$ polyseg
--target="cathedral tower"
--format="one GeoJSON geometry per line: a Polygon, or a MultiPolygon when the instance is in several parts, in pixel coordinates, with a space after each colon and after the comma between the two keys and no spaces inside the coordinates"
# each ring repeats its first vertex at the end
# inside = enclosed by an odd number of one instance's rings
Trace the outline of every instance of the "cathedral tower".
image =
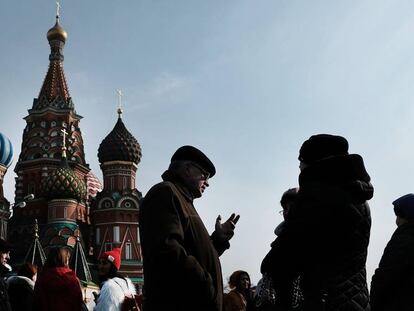
{"type": "Polygon", "coordinates": [[[131,278],[134,283],[142,283],[142,259],[138,226],[138,213],[142,195],[136,188],[136,172],[142,155],[140,146],[136,139],[126,128],[122,120],[122,109],[118,108],[119,115],[115,126],[102,142],[99,147],[98,156],[103,173],[104,185],[103,191],[97,195],[92,207],[92,221],[94,229],[94,254],[97,259],[104,252],[117,247],[122,248],[121,256],[122,262],[120,271],[131,278]]]}
{"type": "MultiPolygon", "coordinates": [[[[67,158],[65,163],[82,182],[87,182],[87,175],[90,170],[88,165],[85,161],[83,141],[79,123],[82,117],[76,113],[72,99],[70,95],[64,72],[63,64],[64,58],[63,51],[67,38],[67,34],[60,24],[59,17],[59,12],[57,12],[55,25],[47,33],[47,37],[51,51],[49,57],[49,67],[38,97],[34,99],[32,107],[25,118],[26,122],[20,154],[15,169],[16,174],[15,201],[19,203],[27,194],[34,194],[35,198],[22,208],[14,208],[12,217],[9,224],[10,237],[15,241],[21,241],[15,251],[14,256],[18,260],[22,258],[29,247],[32,239],[32,227],[35,217],[38,221],[41,235],[47,224],[51,222],[50,206],[54,204],[61,204],[54,201],[54,195],[60,195],[53,187],[45,189],[41,185],[61,166],[63,135],[67,149],[67,158]],[[64,136],[63,131],[69,134],[64,136]]],[[[80,192],[81,197],[76,203],[68,202],[69,210],[76,209],[76,213],[71,213],[66,221],[78,224],[82,230],[86,231],[89,223],[86,192],[80,192]]]]}

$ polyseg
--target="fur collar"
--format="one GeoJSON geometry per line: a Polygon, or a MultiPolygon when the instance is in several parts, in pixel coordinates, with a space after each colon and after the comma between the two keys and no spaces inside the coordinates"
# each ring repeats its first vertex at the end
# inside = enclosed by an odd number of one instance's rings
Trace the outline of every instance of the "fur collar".
{"type": "Polygon", "coordinates": [[[115,277],[104,282],[94,311],[121,311],[121,306],[125,296],[133,295],[137,294],[135,288],[129,278],[124,278],[115,277]]]}
{"type": "Polygon", "coordinates": [[[31,279],[24,276],[11,276],[11,277],[6,280],[8,281],[6,281],[8,285],[13,284],[18,284],[27,283],[33,290],[34,286],[34,282],[31,279]]]}

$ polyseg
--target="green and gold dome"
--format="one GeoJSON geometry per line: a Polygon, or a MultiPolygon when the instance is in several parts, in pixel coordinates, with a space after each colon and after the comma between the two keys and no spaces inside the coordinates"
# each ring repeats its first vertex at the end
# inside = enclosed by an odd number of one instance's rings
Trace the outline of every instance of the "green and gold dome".
{"type": "Polygon", "coordinates": [[[59,168],[49,176],[48,176],[42,186],[43,192],[46,198],[50,200],[55,199],[75,199],[79,202],[85,200],[86,196],[86,185],[84,181],[76,175],[74,171],[69,167],[67,160],[65,156],[63,156],[59,168]]]}

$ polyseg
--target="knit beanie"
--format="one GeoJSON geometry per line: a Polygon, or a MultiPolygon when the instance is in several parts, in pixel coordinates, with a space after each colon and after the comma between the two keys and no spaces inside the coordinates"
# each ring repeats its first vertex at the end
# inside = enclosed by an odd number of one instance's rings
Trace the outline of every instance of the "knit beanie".
{"type": "Polygon", "coordinates": [[[345,137],[327,134],[318,134],[312,136],[302,144],[300,150],[298,159],[302,162],[309,165],[317,161],[328,157],[348,154],[348,143],[345,137]]]}
{"type": "Polygon", "coordinates": [[[121,248],[115,248],[110,251],[105,252],[101,255],[100,259],[105,259],[112,263],[116,268],[118,270],[120,269],[121,263],[121,248]]]}
{"type": "Polygon", "coordinates": [[[414,194],[410,193],[403,196],[399,198],[392,203],[394,206],[394,211],[396,215],[397,216],[408,219],[414,219],[414,194]]]}

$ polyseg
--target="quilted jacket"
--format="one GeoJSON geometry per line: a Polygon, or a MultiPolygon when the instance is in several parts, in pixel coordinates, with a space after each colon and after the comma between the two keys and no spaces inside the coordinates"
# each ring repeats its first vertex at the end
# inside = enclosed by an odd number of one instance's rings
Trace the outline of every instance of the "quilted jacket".
{"type": "Polygon", "coordinates": [[[291,299],[290,283],[300,275],[304,299],[304,311],[370,311],[365,267],[370,233],[371,220],[369,207],[366,201],[372,198],[373,190],[368,173],[366,172],[362,158],[356,154],[343,156],[337,156],[322,160],[304,169],[299,176],[299,190],[297,204],[290,211],[283,231],[271,245],[271,249],[262,262],[261,273],[270,273],[276,290],[279,294],[278,303],[281,309],[288,307],[291,299]]]}

